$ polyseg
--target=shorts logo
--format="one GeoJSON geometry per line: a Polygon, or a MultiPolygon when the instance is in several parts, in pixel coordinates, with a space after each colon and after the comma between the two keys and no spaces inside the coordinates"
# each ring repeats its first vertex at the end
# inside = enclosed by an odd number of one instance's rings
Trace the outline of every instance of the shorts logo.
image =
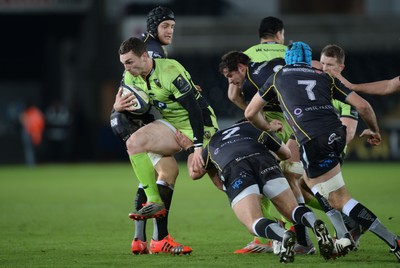
{"type": "Polygon", "coordinates": [[[111,119],[110,123],[112,128],[113,127],[114,127],[118,125],[118,121],[117,118],[113,118],[114,119],[111,119]]]}
{"type": "Polygon", "coordinates": [[[319,163],[319,165],[321,168],[325,167],[329,167],[333,162],[333,160],[331,159],[327,159],[325,160],[321,163],[319,163]]]}
{"type": "Polygon", "coordinates": [[[237,179],[231,184],[233,189],[237,190],[237,189],[241,188],[240,187],[243,183],[243,182],[242,178],[239,178],[237,179]]]}
{"type": "Polygon", "coordinates": [[[278,169],[278,166],[274,165],[275,166],[269,167],[261,171],[261,174],[264,175],[266,173],[271,171],[275,169],[278,169]]]}
{"type": "Polygon", "coordinates": [[[332,144],[336,139],[336,133],[332,133],[329,137],[328,140],[328,144],[332,144]]]}

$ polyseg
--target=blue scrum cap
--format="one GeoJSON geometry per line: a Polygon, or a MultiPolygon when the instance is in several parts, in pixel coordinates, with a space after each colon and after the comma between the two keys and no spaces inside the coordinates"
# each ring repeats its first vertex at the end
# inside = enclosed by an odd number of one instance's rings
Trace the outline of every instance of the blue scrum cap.
{"type": "Polygon", "coordinates": [[[306,64],[310,66],[311,66],[312,56],[312,51],[310,47],[310,46],[303,42],[295,42],[288,46],[285,53],[285,58],[286,64],[290,65],[300,63],[306,64]]]}

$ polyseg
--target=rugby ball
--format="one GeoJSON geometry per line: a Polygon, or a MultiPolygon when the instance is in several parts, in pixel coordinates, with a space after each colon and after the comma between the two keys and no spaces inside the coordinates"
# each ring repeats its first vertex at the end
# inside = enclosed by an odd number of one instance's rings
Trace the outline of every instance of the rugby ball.
{"type": "Polygon", "coordinates": [[[131,110],[129,112],[136,115],[141,115],[146,113],[150,108],[150,102],[149,97],[146,92],[145,92],[141,89],[133,85],[122,85],[122,96],[124,96],[129,93],[132,92],[136,98],[132,102],[131,110]]]}

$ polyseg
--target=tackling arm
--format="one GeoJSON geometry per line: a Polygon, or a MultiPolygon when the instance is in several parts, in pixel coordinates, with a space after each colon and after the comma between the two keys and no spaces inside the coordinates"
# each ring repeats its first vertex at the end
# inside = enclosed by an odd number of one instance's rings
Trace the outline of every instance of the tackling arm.
{"type": "Polygon", "coordinates": [[[399,76],[389,80],[383,80],[369,83],[357,84],[353,84],[353,90],[359,92],[368,94],[383,95],[387,95],[392,94],[398,92],[400,92],[400,76],[399,76]]]}
{"type": "Polygon", "coordinates": [[[238,107],[243,110],[245,110],[247,106],[247,104],[242,96],[240,86],[230,83],[228,89],[228,97],[230,100],[232,102],[238,107]]]}
{"type": "Polygon", "coordinates": [[[357,92],[374,95],[387,95],[392,94],[398,92],[400,92],[400,76],[398,76],[389,80],[383,80],[374,82],[358,84],[354,84],[350,82],[339,73],[332,70],[332,74],[337,78],[346,86],[350,89],[357,92]]]}
{"type": "Polygon", "coordinates": [[[257,93],[253,96],[253,97],[251,101],[245,110],[245,115],[246,119],[250,121],[253,125],[261,130],[266,131],[271,131],[271,125],[265,120],[262,109],[264,107],[265,103],[264,99],[257,93]]]}
{"type": "Polygon", "coordinates": [[[359,137],[368,136],[367,141],[372,145],[379,145],[381,141],[381,137],[379,131],[379,129],[375,113],[370,104],[364,99],[354,92],[347,96],[346,102],[354,106],[357,110],[362,118],[369,128],[363,131],[359,137]]]}
{"type": "Polygon", "coordinates": [[[355,135],[358,123],[358,121],[352,118],[346,117],[341,117],[340,119],[342,123],[342,124],[346,126],[346,145],[348,145],[354,137],[355,135]]]}

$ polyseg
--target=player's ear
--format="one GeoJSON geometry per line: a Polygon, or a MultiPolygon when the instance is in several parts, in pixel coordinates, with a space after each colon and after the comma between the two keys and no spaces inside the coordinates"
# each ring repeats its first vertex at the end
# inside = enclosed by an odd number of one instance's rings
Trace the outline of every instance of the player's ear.
{"type": "Polygon", "coordinates": [[[141,56],[141,57],[148,58],[150,57],[148,53],[148,51],[147,51],[143,52],[143,54],[141,56]]]}
{"type": "Polygon", "coordinates": [[[244,72],[246,70],[246,66],[244,64],[240,63],[238,65],[238,69],[240,72],[244,72]]]}

